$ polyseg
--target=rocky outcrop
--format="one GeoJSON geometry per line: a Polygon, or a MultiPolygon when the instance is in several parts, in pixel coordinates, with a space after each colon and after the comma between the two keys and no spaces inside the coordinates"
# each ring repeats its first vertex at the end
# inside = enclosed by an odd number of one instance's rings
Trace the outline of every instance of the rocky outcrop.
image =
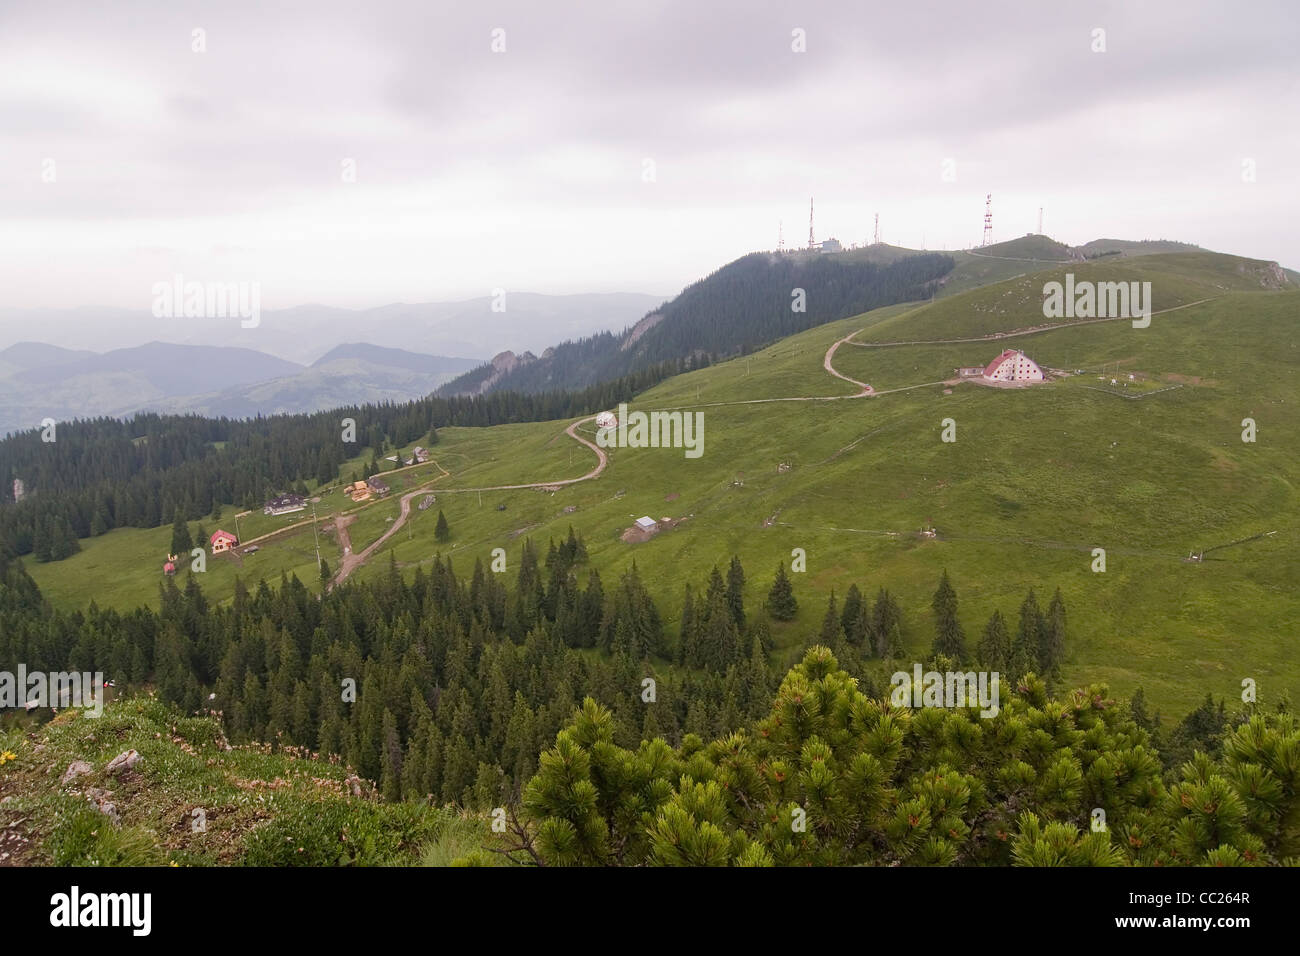
{"type": "Polygon", "coordinates": [[[1274,290],[1287,288],[1291,283],[1279,263],[1275,261],[1269,262],[1243,261],[1237,267],[1237,273],[1244,275],[1254,275],[1262,288],[1274,290]]]}
{"type": "Polygon", "coordinates": [[[85,793],[88,799],[100,813],[105,814],[114,825],[120,825],[120,815],[112,799],[112,793],[106,789],[92,787],[85,793]]]}
{"type": "Polygon", "coordinates": [[[536,361],[537,357],[528,350],[517,356],[513,351],[507,350],[496,354],[490,362],[493,371],[480,381],[470,394],[484,394],[490,390],[505,377],[522,367],[536,361]]]}
{"type": "Polygon", "coordinates": [[[641,320],[631,329],[620,346],[620,350],[625,351],[630,348],[648,331],[663,320],[663,315],[658,313],[652,313],[641,320]]]}
{"type": "Polygon", "coordinates": [[[81,760],[71,762],[60,780],[61,785],[65,785],[76,778],[83,775],[91,773],[93,769],[92,765],[85,761],[81,760]]]}
{"type": "Polygon", "coordinates": [[[124,752],[111,760],[105,767],[105,772],[112,776],[127,770],[133,769],[143,759],[135,749],[124,752]]]}

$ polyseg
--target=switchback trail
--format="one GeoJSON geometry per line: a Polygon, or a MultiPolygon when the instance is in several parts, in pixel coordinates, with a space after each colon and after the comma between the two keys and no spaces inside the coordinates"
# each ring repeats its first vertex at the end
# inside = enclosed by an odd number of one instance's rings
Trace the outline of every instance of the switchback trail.
{"type": "MultiPolygon", "coordinates": [[[[878,348],[985,342],[1031,335],[1059,329],[1078,327],[1107,322],[1131,320],[1132,317],[1119,316],[1041,325],[1008,332],[991,333],[983,336],[964,338],[886,342],[879,343],[852,341],[852,335],[841,341],[856,346],[866,348],[878,348]]],[[[1153,317],[1204,303],[1223,296],[1212,296],[1202,299],[1150,313],[1153,317]]]]}
{"type": "MultiPolygon", "coordinates": [[[[969,338],[889,343],[864,343],[853,340],[865,327],[833,342],[824,355],[823,368],[827,373],[858,388],[854,394],[826,396],[792,396],[722,402],[700,403],[658,408],[652,411],[665,411],[764,404],[782,402],[814,402],[856,399],[896,393],[931,386],[946,384],[948,379],[877,391],[871,385],[838,372],[831,363],[840,345],[848,344],[868,348],[914,345],[954,344],[1000,340],[1058,329],[1115,321],[1121,317],[1054,324],[969,338]]],[[[608,465],[608,457],[602,448],[577,433],[578,427],[595,419],[595,414],[572,421],[565,429],[565,434],[594,452],[598,458],[596,466],[584,475],[573,478],[513,484],[458,488],[439,488],[439,493],[467,493],[490,491],[537,489],[554,490],[598,477],[608,465]]],[[[410,502],[418,495],[429,493],[432,482],[406,493],[400,500],[400,514],[387,531],[360,553],[346,555],[330,584],[331,589],[345,580],[356,568],[361,566],[407,522],[410,512],[410,502]]],[[[1153,316],[1201,304],[1219,296],[1212,297],[1154,312],[1153,316]]]]}
{"type": "MultiPolygon", "coordinates": [[[[540,482],[460,488],[438,488],[438,493],[456,493],[526,489],[537,488],[549,490],[591,479],[599,476],[608,465],[608,457],[601,447],[577,434],[578,426],[596,417],[588,416],[573,422],[565,429],[565,433],[597,454],[598,461],[595,467],[580,477],[540,482]]],[[[401,496],[399,515],[389,528],[374,542],[359,553],[349,553],[342,558],[338,570],[330,583],[330,589],[340,584],[357,568],[361,566],[404,526],[410,516],[412,499],[431,492],[433,483],[449,473],[444,474],[401,496]]]]}

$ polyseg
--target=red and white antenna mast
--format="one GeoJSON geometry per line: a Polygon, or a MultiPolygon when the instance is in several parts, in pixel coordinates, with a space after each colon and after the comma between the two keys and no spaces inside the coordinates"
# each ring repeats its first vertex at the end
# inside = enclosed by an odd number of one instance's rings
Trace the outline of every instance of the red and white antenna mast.
{"type": "Polygon", "coordinates": [[[810,197],[809,241],[809,249],[811,250],[815,249],[814,220],[814,208],[813,199],[810,197]]]}
{"type": "Polygon", "coordinates": [[[984,222],[982,246],[990,245],[992,232],[991,193],[986,196],[986,211],[984,215],[984,222]]]}
{"type": "Polygon", "coordinates": [[[873,244],[880,244],[881,240],[880,238],[879,221],[879,212],[875,213],[874,225],[873,244]]]}
{"type": "Polygon", "coordinates": [[[785,249],[783,234],[783,221],[779,221],[779,235],[778,252],[784,253],[785,249]]]}

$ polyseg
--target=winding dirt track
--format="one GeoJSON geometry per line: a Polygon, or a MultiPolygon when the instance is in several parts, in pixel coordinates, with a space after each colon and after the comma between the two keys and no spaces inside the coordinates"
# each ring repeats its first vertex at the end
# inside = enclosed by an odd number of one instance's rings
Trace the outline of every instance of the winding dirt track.
{"type": "MultiPolygon", "coordinates": [[[[594,420],[594,415],[573,421],[564,431],[567,435],[595,452],[598,459],[596,466],[581,477],[541,482],[462,488],[438,488],[438,493],[454,493],[529,489],[533,488],[552,489],[588,480],[599,476],[608,465],[608,456],[598,445],[577,434],[578,427],[586,422],[594,420]]],[[[331,589],[344,581],[354,570],[362,565],[407,522],[411,512],[411,503],[416,497],[431,493],[436,478],[405,494],[400,498],[400,514],[383,535],[359,553],[349,553],[341,560],[338,570],[329,585],[331,589]]]]}
{"type": "MultiPolygon", "coordinates": [[[[864,348],[879,348],[985,342],[1032,335],[1055,330],[1116,321],[1129,321],[1132,317],[1124,316],[1116,316],[1042,325],[1006,332],[990,333],[982,336],[963,338],[886,342],[866,342],[850,341],[857,332],[836,343],[836,347],[842,343],[864,348]]],[[[1222,296],[1212,296],[1206,298],[1161,310],[1152,312],[1152,316],[1165,314],[1211,301],[1222,296]]],[[[830,352],[826,358],[829,363],[830,352]]],[[[827,365],[828,370],[836,373],[827,365]]]]}
{"type": "MultiPolygon", "coordinates": [[[[839,347],[846,344],[867,348],[879,348],[916,345],[954,344],[991,341],[1028,335],[1059,329],[1120,320],[1116,318],[1105,318],[1048,325],[970,338],[906,342],[868,343],[853,341],[853,337],[865,330],[860,329],[834,342],[824,354],[823,368],[830,375],[857,387],[859,391],[848,395],[783,397],[675,406],[655,410],[664,411],[680,409],[735,406],[784,402],[806,402],[833,401],[871,397],[946,383],[939,381],[878,391],[869,384],[840,373],[833,367],[832,360],[839,347]]],[[[458,493],[530,489],[534,488],[552,490],[596,478],[604,471],[608,464],[608,457],[601,447],[577,433],[578,426],[594,420],[596,416],[592,415],[574,421],[565,428],[565,434],[594,452],[598,460],[595,467],[582,476],[573,478],[525,483],[461,488],[438,488],[439,493],[458,493]]],[[[382,536],[361,552],[346,555],[329,585],[331,589],[341,583],[357,568],[361,566],[408,521],[413,498],[431,492],[434,480],[401,496],[399,516],[382,536]]],[[[1157,315],[1195,306],[1219,297],[1215,296],[1151,313],[1157,315]]]]}
{"type": "Polygon", "coordinates": [[[837,371],[832,364],[833,356],[840,345],[847,343],[862,330],[858,330],[833,343],[824,356],[824,369],[831,375],[858,386],[861,390],[858,396],[848,396],[853,397],[867,396],[874,393],[872,386],[866,383],[855,380],[837,371]]]}

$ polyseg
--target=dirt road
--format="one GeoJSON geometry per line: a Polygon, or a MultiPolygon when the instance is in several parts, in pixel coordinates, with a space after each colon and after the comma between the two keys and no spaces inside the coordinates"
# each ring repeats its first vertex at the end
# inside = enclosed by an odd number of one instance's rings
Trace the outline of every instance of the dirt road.
{"type": "MultiPolygon", "coordinates": [[[[517,484],[459,488],[437,488],[438,493],[456,493],[529,489],[533,488],[552,489],[596,478],[604,471],[608,464],[608,456],[598,445],[577,434],[578,427],[586,422],[594,420],[594,415],[573,422],[564,430],[567,435],[595,452],[598,460],[595,467],[580,477],[548,481],[517,484]]],[[[344,581],[357,568],[361,566],[404,526],[411,514],[411,503],[415,498],[432,492],[432,481],[408,492],[401,497],[399,515],[389,528],[374,542],[359,553],[351,552],[343,557],[336,573],[330,583],[331,589],[344,581]]],[[[345,540],[346,533],[345,526],[336,525],[339,529],[339,547],[350,546],[350,540],[345,540]]]]}
{"type": "MultiPolygon", "coordinates": [[[[914,345],[926,345],[989,341],[1039,333],[1059,328],[1066,328],[1117,320],[1113,318],[1106,318],[1049,325],[971,338],[930,341],[879,343],[863,343],[852,340],[864,330],[860,329],[834,342],[824,354],[823,367],[827,373],[858,388],[858,392],[849,395],[785,397],[693,404],[655,410],[662,411],[681,409],[736,406],[782,402],[814,402],[863,398],[946,384],[942,381],[899,387],[878,392],[869,384],[852,378],[837,371],[831,363],[838,348],[845,344],[868,348],[914,345]]],[[[440,493],[518,490],[536,488],[552,490],[598,477],[607,467],[608,457],[601,447],[577,433],[578,426],[594,420],[594,415],[573,421],[565,428],[565,434],[594,452],[598,460],[596,466],[584,475],[574,478],[504,485],[458,488],[439,488],[440,493]]],[[[416,496],[429,493],[431,482],[401,496],[399,516],[381,537],[360,553],[351,553],[344,557],[330,587],[343,582],[354,569],[360,566],[405,524],[410,514],[410,503],[416,496]]],[[[1151,315],[1167,313],[1207,302],[1209,298],[1155,312],[1151,315]]],[[[340,547],[344,546],[344,530],[340,528],[340,547]]]]}
{"type": "Polygon", "coordinates": [[[824,369],[831,375],[860,387],[862,396],[873,394],[874,390],[871,385],[858,381],[838,372],[832,365],[832,359],[839,346],[851,340],[859,332],[854,332],[835,342],[824,355],[824,369]]]}
{"type": "MultiPolygon", "coordinates": [[[[849,341],[853,336],[849,336],[836,343],[836,347],[844,342],[861,348],[880,348],[985,342],[1031,335],[1061,329],[1078,327],[1101,323],[1119,321],[1128,321],[1133,317],[1127,316],[1117,316],[1079,320],[1070,322],[1046,324],[1005,332],[990,333],[983,336],[937,340],[925,340],[886,342],[867,342],[849,341]]],[[[1212,296],[1207,298],[1152,312],[1152,316],[1165,314],[1205,303],[1222,296],[1212,296]]],[[[826,358],[829,363],[830,352],[826,358]]]]}

